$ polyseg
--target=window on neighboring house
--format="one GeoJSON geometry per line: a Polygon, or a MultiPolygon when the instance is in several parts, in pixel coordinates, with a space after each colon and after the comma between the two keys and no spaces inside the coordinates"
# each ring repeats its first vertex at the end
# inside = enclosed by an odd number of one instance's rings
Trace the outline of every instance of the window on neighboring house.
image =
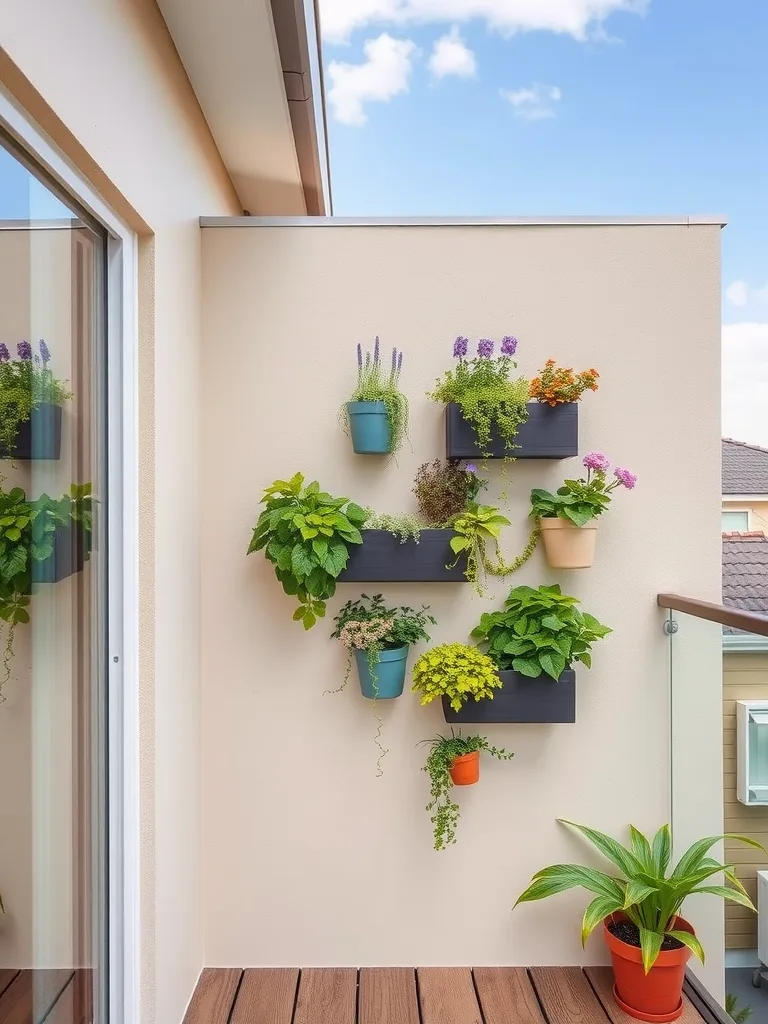
{"type": "Polygon", "coordinates": [[[747,532],[749,529],[749,515],[748,511],[724,511],[721,513],[722,525],[722,532],[747,532]]]}

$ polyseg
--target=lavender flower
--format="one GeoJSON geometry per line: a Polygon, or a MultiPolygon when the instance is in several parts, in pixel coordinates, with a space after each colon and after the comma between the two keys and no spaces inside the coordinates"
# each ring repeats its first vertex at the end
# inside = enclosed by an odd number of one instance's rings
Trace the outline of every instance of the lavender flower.
{"type": "Polygon", "coordinates": [[[393,374],[397,371],[397,351],[396,347],[393,347],[392,354],[392,364],[391,368],[393,374]]]}
{"type": "Polygon", "coordinates": [[[379,336],[376,336],[375,340],[374,351],[374,363],[378,364],[379,360],[380,350],[380,345],[379,336]]]}
{"type": "Polygon", "coordinates": [[[478,469],[476,465],[470,463],[465,466],[465,472],[472,474],[478,474],[478,469]]]}
{"type": "Polygon", "coordinates": [[[504,356],[514,356],[518,343],[517,339],[512,336],[506,336],[502,338],[501,347],[501,351],[504,356]]]}
{"type": "Polygon", "coordinates": [[[362,368],[363,363],[362,348],[361,343],[357,343],[357,356],[358,368],[362,368]]]}
{"type": "Polygon", "coordinates": [[[30,343],[26,339],[17,344],[17,350],[19,357],[22,361],[31,361],[32,357],[32,351],[30,343]]]}
{"type": "Polygon", "coordinates": [[[632,489],[635,487],[637,480],[637,476],[626,469],[616,468],[614,472],[614,475],[620,484],[628,489],[632,489]]]}
{"type": "Polygon", "coordinates": [[[460,359],[467,355],[468,347],[468,338],[459,335],[454,342],[453,352],[453,356],[460,359]]]}
{"type": "Polygon", "coordinates": [[[5,343],[0,343],[0,363],[5,363],[9,361],[10,357],[9,351],[5,343]]]}
{"type": "Polygon", "coordinates": [[[397,369],[398,373],[401,371],[403,359],[403,352],[401,351],[398,356],[397,369]]]}
{"type": "Polygon", "coordinates": [[[493,341],[489,339],[481,339],[478,343],[478,357],[489,359],[492,357],[494,345],[493,341]]]}
{"type": "Polygon", "coordinates": [[[41,364],[41,360],[39,355],[35,354],[34,357],[34,362],[36,366],[40,366],[41,364]]]}
{"type": "Polygon", "coordinates": [[[47,364],[51,358],[51,354],[49,349],[46,343],[43,339],[40,339],[39,344],[39,348],[41,357],[44,364],[47,364]]]}
{"type": "Polygon", "coordinates": [[[583,458],[583,465],[588,469],[602,472],[606,472],[610,467],[610,462],[605,454],[598,452],[590,452],[583,458]]]}

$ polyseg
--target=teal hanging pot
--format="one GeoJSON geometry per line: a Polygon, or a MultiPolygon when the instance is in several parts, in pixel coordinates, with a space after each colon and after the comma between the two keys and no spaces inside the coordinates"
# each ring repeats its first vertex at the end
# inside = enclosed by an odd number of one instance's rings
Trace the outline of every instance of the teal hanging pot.
{"type": "Polygon", "coordinates": [[[362,695],[370,699],[392,699],[402,695],[404,687],[409,646],[405,645],[399,648],[380,651],[370,659],[365,651],[355,651],[355,656],[362,695]],[[370,662],[373,666],[372,673],[370,662]]]}
{"type": "Polygon", "coordinates": [[[354,453],[359,454],[389,454],[392,449],[392,433],[385,403],[381,401],[368,401],[366,402],[349,402],[346,407],[350,426],[354,453]]]}

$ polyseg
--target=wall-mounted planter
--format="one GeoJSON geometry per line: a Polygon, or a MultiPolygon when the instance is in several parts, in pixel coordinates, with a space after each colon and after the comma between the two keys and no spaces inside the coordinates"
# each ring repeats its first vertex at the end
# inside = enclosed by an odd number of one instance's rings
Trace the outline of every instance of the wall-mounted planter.
{"type": "Polygon", "coordinates": [[[402,542],[399,536],[383,530],[362,530],[363,545],[350,545],[350,556],[346,567],[337,579],[341,583],[396,582],[466,582],[466,557],[460,558],[454,567],[456,556],[450,548],[450,542],[455,533],[449,529],[425,529],[420,532],[418,543],[412,539],[402,542]]]}
{"type": "Polygon", "coordinates": [[[493,699],[470,700],[465,703],[459,712],[452,710],[448,698],[442,698],[445,721],[451,724],[472,723],[576,723],[576,704],[575,671],[567,668],[556,682],[547,676],[531,679],[513,671],[501,671],[502,688],[495,691],[493,699]]]}
{"type": "Polygon", "coordinates": [[[409,645],[398,648],[377,652],[373,659],[373,673],[366,651],[355,651],[355,656],[362,695],[370,699],[392,699],[402,696],[404,686],[409,645]]]}
{"type": "Polygon", "coordinates": [[[544,518],[540,519],[541,538],[548,564],[556,569],[578,569],[591,567],[594,561],[598,525],[598,521],[595,517],[580,528],[568,520],[560,518],[544,518]]]}
{"type": "Polygon", "coordinates": [[[14,449],[0,449],[0,458],[22,460],[56,460],[60,459],[61,443],[62,413],[61,405],[41,404],[32,409],[30,418],[20,424],[14,449]]]}
{"type": "Polygon", "coordinates": [[[578,403],[562,403],[553,407],[537,402],[527,403],[528,419],[519,427],[515,442],[516,446],[511,452],[506,449],[503,440],[493,430],[487,456],[478,447],[474,426],[464,419],[459,405],[452,403],[446,406],[446,457],[450,459],[499,459],[511,456],[520,459],[564,459],[578,455],[578,403]]]}
{"type": "Polygon", "coordinates": [[[390,453],[392,448],[392,437],[390,424],[384,401],[369,401],[367,402],[350,402],[346,405],[354,453],[364,455],[378,455],[390,453]]]}
{"type": "Polygon", "coordinates": [[[52,554],[44,561],[32,562],[32,581],[38,583],[55,583],[83,570],[88,541],[80,524],[73,523],[67,526],[59,528],[54,535],[54,546],[52,554]]]}

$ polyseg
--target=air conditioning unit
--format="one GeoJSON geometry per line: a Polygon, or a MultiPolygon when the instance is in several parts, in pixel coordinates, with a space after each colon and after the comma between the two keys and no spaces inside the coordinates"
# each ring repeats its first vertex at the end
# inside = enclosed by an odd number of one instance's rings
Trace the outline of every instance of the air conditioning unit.
{"type": "Polygon", "coordinates": [[[736,701],[737,743],[737,799],[748,806],[768,806],[768,701],[736,701]]]}

